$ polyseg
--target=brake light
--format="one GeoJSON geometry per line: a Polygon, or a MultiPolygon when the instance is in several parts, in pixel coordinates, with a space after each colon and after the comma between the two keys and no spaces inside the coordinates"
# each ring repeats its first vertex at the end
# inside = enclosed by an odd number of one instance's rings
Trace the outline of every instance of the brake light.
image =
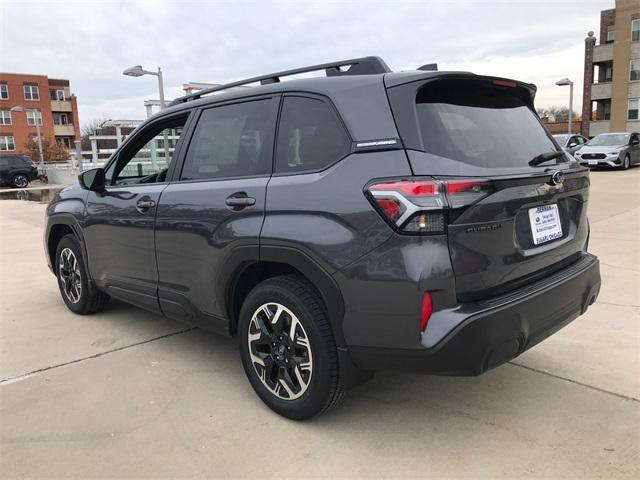
{"type": "Polygon", "coordinates": [[[395,181],[387,181],[371,185],[368,190],[370,197],[384,217],[391,222],[398,228],[407,233],[429,234],[445,233],[445,211],[474,204],[489,194],[492,189],[490,182],[484,179],[444,180],[403,179],[395,181]]]}
{"type": "Polygon", "coordinates": [[[420,326],[420,332],[423,333],[427,326],[428,322],[433,310],[432,300],[429,292],[425,292],[423,295],[421,307],[420,326]]]}
{"type": "Polygon", "coordinates": [[[504,80],[493,80],[492,83],[497,86],[507,87],[514,88],[517,86],[516,82],[512,81],[504,80]]]}

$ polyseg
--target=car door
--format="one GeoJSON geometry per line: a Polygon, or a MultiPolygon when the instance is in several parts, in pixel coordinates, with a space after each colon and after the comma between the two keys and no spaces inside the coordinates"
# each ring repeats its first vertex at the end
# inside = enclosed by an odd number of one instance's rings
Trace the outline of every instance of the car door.
{"type": "Polygon", "coordinates": [[[206,323],[209,329],[226,331],[228,323],[225,302],[228,277],[239,263],[257,260],[259,251],[259,237],[263,222],[266,187],[272,171],[273,140],[279,99],[278,95],[215,105],[200,111],[180,169],[174,173],[174,179],[163,192],[158,208],[156,223],[156,248],[159,279],[158,291],[159,301],[164,314],[170,318],[195,324],[206,323]]]}
{"type": "Polygon", "coordinates": [[[156,312],[160,312],[157,300],[157,268],[155,258],[154,221],[161,194],[168,184],[167,175],[180,153],[181,135],[185,128],[189,114],[184,112],[174,116],[162,117],[133,134],[106,167],[106,190],[101,193],[88,191],[84,232],[90,273],[95,282],[112,296],[156,312]]]}
{"type": "Polygon", "coordinates": [[[640,135],[637,133],[633,133],[630,138],[630,144],[629,148],[630,156],[630,160],[632,164],[636,164],[640,163],[640,135]]]}

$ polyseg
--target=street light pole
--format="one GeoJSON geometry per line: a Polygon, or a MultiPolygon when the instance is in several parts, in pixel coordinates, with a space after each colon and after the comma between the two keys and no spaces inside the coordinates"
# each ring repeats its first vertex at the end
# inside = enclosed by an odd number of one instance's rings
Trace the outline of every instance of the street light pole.
{"type": "Polygon", "coordinates": [[[38,115],[39,111],[36,109],[31,109],[25,108],[20,105],[18,105],[11,108],[10,109],[11,112],[25,112],[25,116],[27,112],[34,112],[34,120],[36,128],[38,149],[39,153],[39,159],[40,173],[44,175],[44,160],[42,142],[41,134],[39,125],[41,117],[42,114],[38,115]]]}
{"type": "Polygon", "coordinates": [[[157,75],[158,79],[159,91],[159,97],[161,106],[161,110],[165,108],[165,99],[164,94],[163,77],[162,72],[160,67],[158,67],[157,75]]]}
{"type": "Polygon", "coordinates": [[[161,109],[165,109],[165,101],[162,70],[159,66],[157,72],[150,71],[143,69],[141,65],[136,65],[125,69],[122,73],[127,76],[138,77],[145,75],[150,75],[157,76],[158,78],[159,98],[160,96],[161,109]]]}
{"type": "Polygon", "coordinates": [[[568,117],[568,134],[572,136],[572,124],[573,118],[572,120],[573,100],[573,83],[569,78],[564,78],[556,82],[556,85],[561,86],[569,86],[570,88],[569,108],[568,117]]]}

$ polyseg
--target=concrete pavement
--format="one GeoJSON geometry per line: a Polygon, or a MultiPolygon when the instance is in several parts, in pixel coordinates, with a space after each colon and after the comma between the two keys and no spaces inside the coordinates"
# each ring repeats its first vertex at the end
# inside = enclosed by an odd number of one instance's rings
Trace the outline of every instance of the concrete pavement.
{"type": "Polygon", "coordinates": [[[62,305],[54,278],[47,269],[41,244],[44,204],[17,200],[0,201],[0,477],[132,478],[137,477],[192,478],[216,477],[303,478],[434,477],[639,478],[640,472],[640,167],[626,172],[610,171],[592,172],[591,218],[591,250],[600,257],[603,285],[599,301],[581,318],[509,364],[476,378],[433,377],[399,372],[377,374],[372,381],[351,391],[341,408],[308,422],[298,423],[282,419],[263,406],[246,381],[234,341],[191,329],[122,303],[112,302],[106,311],[89,317],[74,316],[62,305]]]}

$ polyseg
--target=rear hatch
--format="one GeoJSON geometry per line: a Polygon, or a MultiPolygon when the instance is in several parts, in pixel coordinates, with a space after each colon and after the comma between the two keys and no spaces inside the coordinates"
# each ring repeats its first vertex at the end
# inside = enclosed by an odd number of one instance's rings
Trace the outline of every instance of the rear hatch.
{"type": "Polygon", "coordinates": [[[566,154],[531,167],[528,162],[542,154],[562,150],[540,123],[533,106],[535,86],[509,80],[465,74],[436,74],[420,80],[387,87],[390,103],[414,176],[432,179],[441,185],[444,197],[446,230],[459,301],[474,301],[502,294],[548,275],[578,260],[585,248],[588,236],[586,213],[590,173],[566,154]]]}

